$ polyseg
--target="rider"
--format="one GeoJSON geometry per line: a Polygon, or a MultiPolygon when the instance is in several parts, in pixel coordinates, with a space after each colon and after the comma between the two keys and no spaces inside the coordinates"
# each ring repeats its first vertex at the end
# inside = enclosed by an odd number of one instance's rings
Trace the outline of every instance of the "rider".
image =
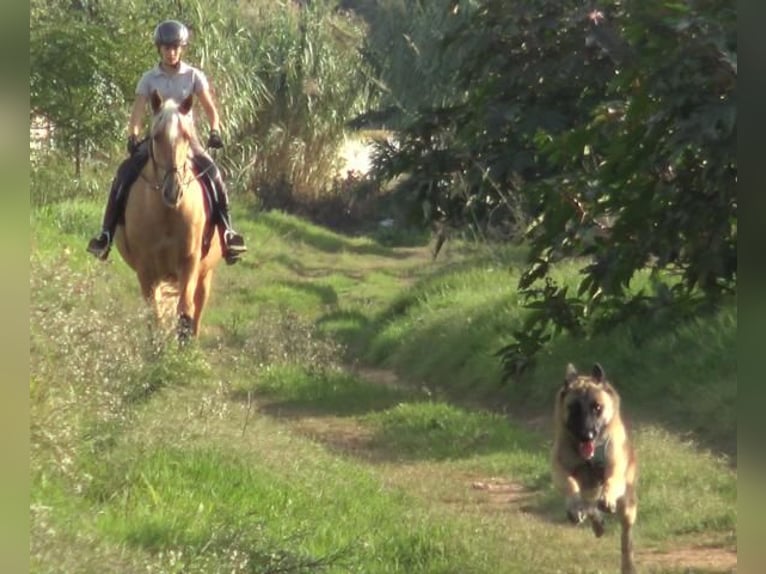
{"type": "MultiPolygon", "coordinates": [[[[166,20],[157,25],[154,31],[154,41],[161,59],[158,64],[143,75],[138,83],[129,123],[127,149],[130,157],[121,164],[112,185],[100,233],[89,241],[88,251],[101,260],[108,258],[116,227],[123,215],[127,193],[148,159],[149,153],[147,139],[139,140],[144,116],[152,91],[157,90],[163,99],[171,98],[179,103],[192,92],[197,96],[208,119],[210,130],[207,147],[221,149],[223,144],[219,130],[219,116],[211,95],[207,78],[202,71],[181,61],[182,50],[188,44],[189,32],[185,25],[175,20],[166,20]]],[[[229,210],[228,194],[219,170],[210,156],[200,145],[195,144],[193,162],[198,173],[209,179],[214,189],[214,208],[224,229],[224,256],[228,264],[234,264],[246,250],[244,238],[232,228],[229,210]]]]}

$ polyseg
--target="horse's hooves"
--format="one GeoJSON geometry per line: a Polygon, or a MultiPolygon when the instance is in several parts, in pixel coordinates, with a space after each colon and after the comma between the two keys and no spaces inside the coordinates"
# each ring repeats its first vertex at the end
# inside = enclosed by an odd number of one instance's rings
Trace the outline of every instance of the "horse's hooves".
{"type": "Polygon", "coordinates": [[[192,318],[187,315],[180,315],[178,322],[178,327],[177,331],[179,343],[184,344],[188,343],[191,339],[193,334],[193,322],[192,318]]]}

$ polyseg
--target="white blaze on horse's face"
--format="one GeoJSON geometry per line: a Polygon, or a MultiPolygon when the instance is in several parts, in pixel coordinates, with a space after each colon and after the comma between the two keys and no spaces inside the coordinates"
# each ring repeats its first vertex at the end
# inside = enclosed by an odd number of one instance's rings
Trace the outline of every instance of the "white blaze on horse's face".
{"type": "Polygon", "coordinates": [[[172,100],[161,100],[156,92],[152,98],[152,106],[155,112],[152,128],[152,157],[156,167],[159,188],[161,189],[163,201],[170,207],[177,207],[182,198],[184,185],[183,179],[186,174],[190,143],[190,120],[187,115],[191,105],[189,98],[179,105],[172,100]]]}

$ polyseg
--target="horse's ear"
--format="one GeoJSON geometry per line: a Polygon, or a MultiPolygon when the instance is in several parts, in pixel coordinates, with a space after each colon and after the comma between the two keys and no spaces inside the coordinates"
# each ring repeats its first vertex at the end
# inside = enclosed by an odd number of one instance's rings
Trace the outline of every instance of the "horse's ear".
{"type": "Polygon", "coordinates": [[[150,99],[152,109],[155,114],[158,112],[162,105],[162,99],[160,95],[158,90],[154,89],[151,94],[150,99]]]}
{"type": "Polygon", "coordinates": [[[189,94],[182,102],[179,108],[180,113],[184,115],[188,114],[192,107],[193,101],[193,94],[189,94]]]}

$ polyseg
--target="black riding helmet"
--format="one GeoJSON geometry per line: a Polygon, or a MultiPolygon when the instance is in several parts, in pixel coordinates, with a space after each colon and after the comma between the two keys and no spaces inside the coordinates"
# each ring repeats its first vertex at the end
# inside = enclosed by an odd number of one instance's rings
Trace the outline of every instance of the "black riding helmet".
{"type": "Polygon", "coordinates": [[[157,47],[162,45],[171,46],[176,45],[185,46],[188,44],[189,32],[188,28],[181,22],[174,20],[166,20],[157,25],[154,32],[154,42],[157,47]]]}

